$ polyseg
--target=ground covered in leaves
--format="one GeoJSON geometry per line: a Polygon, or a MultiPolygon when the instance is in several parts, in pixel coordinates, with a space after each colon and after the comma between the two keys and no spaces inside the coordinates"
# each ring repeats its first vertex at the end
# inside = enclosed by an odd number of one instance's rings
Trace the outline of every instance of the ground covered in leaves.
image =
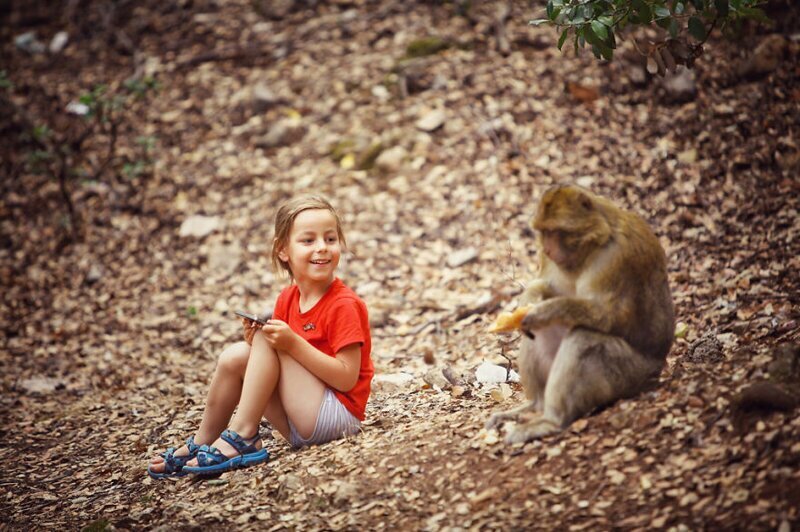
{"type": "Polygon", "coordinates": [[[526,26],[535,15],[528,4],[473,3],[364,1],[268,2],[202,0],[182,2],[70,2],[60,14],[43,3],[13,2],[0,31],[2,64],[11,87],[3,88],[0,250],[2,395],[0,515],[8,528],[145,528],[382,529],[797,529],[800,525],[800,421],[796,398],[799,336],[800,193],[800,30],[796,13],[779,1],[775,28],[746,31],[739,43],[712,39],[691,76],[678,88],[648,74],[628,42],[610,65],[556,51],[554,30],[526,26]],[[485,328],[535,273],[536,248],[527,222],[544,187],[578,181],[649,219],[666,249],[680,327],[658,389],[580,420],[561,435],[511,448],[482,426],[490,412],[517,404],[523,396],[518,384],[481,384],[474,377],[478,364],[513,362],[518,339],[488,335],[485,328]],[[267,439],[271,463],[206,481],[151,481],[144,472],[148,457],[183,440],[197,425],[217,352],[241,336],[233,309],[268,310],[284,283],[269,270],[272,215],[280,201],[305,190],[327,194],[342,212],[350,251],[340,275],[367,300],[373,325],[376,387],[361,436],[296,452],[280,439],[267,439]],[[123,98],[122,107],[76,144],[87,119],[66,110],[99,83],[123,98]],[[64,184],[75,212],[71,219],[59,184],[57,148],[71,143],[64,184]],[[778,43],[760,66],[752,66],[757,47],[769,37],[778,43]],[[69,35],[65,47],[46,50],[59,30],[69,35]],[[31,30],[44,51],[14,39],[31,30]]]}

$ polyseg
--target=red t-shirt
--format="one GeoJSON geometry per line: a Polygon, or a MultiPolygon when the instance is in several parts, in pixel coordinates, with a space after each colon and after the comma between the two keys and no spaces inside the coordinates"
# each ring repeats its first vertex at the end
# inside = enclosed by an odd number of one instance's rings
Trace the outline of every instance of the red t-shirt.
{"type": "Polygon", "coordinates": [[[276,302],[273,317],[288,324],[290,328],[323,353],[333,357],[343,348],[356,343],[361,343],[361,364],[357,382],[351,390],[344,392],[332,389],[339,400],[350,412],[360,420],[364,420],[367,401],[369,396],[374,369],[370,356],[371,350],[371,340],[367,309],[365,303],[339,279],[335,278],[322,298],[307,312],[301,314],[299,306],[299,288],[294,283],[282,291],[276,302]]]}

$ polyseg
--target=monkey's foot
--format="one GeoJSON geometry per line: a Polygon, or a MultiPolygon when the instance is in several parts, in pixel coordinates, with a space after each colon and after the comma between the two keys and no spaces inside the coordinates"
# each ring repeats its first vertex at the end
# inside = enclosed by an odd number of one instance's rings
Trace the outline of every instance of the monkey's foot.
{"type": "Polygon", "coordinates": [[[518,418],[520,411],[516,409],[508,411],[498,412],[493,413],[486,422],[485,427],[488,430],[495,428],[499,428],[504,422],[514,420],[518,418]]]}
{"type": "Polygon", "coordinates": [[[552,434],[561,432],[561,426],[547,419],[542,418],[538,418],[523,424],[517,425],[507,433],[505,440],[506,444],[523,443],[552,434]]]}

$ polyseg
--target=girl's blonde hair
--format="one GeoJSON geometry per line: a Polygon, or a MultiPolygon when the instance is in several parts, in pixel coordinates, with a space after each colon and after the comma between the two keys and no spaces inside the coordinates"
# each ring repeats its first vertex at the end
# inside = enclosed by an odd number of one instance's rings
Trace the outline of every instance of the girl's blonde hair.
{"type": "Polygon", "coordinates": [[[275,227],[273,244],[271,256],[271,262],[274,269],[279,272],[283,269],[291,279],[293,275],[289,265],[280,259],[279,253],[288,244],[291,231],[296,218],[302,211],[319,209],[329,211],[335,219],[338,238],[343,248],[346,248],[346,243],[342,228],[341,220],[337,212],[327,199],[321,196],[313,195],[305,195],[290,200],[280,206],[275,216],[275,227]]]}

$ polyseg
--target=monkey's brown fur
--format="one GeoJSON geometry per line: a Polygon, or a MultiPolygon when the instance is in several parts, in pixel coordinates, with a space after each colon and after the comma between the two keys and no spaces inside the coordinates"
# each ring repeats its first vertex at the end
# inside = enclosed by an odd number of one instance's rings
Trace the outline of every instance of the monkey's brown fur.
{"type": "Polygon", "coordinates": [[[521,325],[526,336],[521,341],[519,364],[522,384],[529,402],[516,409],[492,415],[486,426],[494,427],[527,411],[537,412],[533,419],[517,425],[506,437],[507,442],[523,442],[562,430],[575,420],[598,407],[638,393],[649,386],[659,376],[674,336],[674,310],[667,277],[665,252],[644,219],[635,214],[621,209],[608,200],[577,186],[558,186],[545,191],[532,224],[539,233],[540,276],[527,287],[520,301],[521,305],[532,305],[521,325]]]}

